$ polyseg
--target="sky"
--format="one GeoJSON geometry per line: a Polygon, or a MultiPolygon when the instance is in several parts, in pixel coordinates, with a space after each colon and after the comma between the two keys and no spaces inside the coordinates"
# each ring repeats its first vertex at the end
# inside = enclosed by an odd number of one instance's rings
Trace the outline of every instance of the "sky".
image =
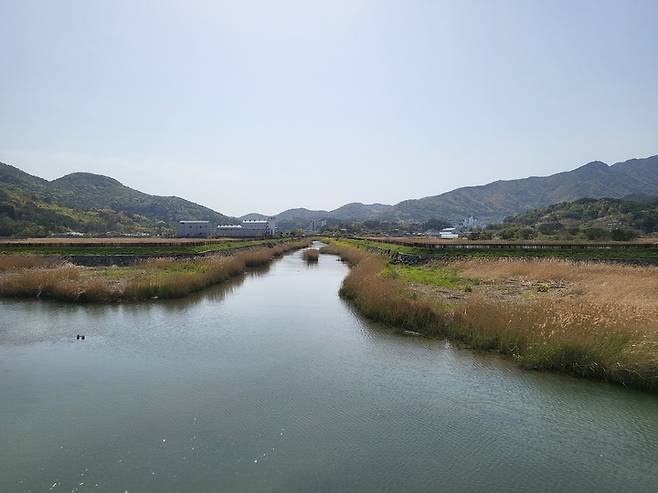
{"type": "Polygon", "coordinates": [[[133,188],[157,195],[177,195],[230,215],[258,212],[273,214],[294,206],[329,210],[352,201],[394,203],[497,180],[556,173],[599,159],[609,163],[658,154],[658,1],[528,1],[426,1],[398,0],[266,1],[0,0],[0,161],[50,180],[77,170],[109,175],[133,188]]]}

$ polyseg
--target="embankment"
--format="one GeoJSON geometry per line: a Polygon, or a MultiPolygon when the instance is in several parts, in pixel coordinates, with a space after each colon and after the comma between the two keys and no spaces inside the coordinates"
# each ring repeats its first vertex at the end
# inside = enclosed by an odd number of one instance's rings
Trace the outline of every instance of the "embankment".
{"type": "Polygon", "coordinates": [[[451,260],[481,258],[487,259],[508,258],[558,258],[566,260],[593,262],[611,262],[632,265],[658,266],[658,245],[655,241],[635,242],[617,242],[601,243],[580,241],[560,242],[555,241],[543,242],[530,241],[526,242],[479,241],[459,240],[438,240],[434,241],[417,239],[389,238],[362,238],[354,237],[342,240],[372,251],[385,253],[395,261],[411,265],[419,265],[435,260],[451,260]]]}

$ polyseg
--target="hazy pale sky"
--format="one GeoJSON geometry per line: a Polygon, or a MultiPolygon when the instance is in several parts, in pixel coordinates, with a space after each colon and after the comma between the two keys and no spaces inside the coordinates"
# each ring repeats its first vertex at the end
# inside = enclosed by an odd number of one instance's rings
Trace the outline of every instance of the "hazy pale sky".
{"type": "Polygon", "coordinates": [[[330,209],[352,201],[395,203],[404,199],[433,195],[461,186],[567,170],[596,159],[611,162],[658,154],[658,1],[330,1],[65,1],[0,0],[0,160],[50,180],[75,170],[106,174],[147,193],[181,196],[234,216],[253,211],[273,213],[295,206],[330,209]]]}

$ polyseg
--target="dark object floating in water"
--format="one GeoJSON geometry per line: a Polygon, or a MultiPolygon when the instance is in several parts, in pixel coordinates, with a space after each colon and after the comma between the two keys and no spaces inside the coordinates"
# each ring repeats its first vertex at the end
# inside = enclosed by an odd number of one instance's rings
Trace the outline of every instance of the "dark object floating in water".
{"type": "Polygon", "coordinates": [[[78,335],[80,334],[76,335],[76,340],[85,340],[85,335],[78,335]]]}

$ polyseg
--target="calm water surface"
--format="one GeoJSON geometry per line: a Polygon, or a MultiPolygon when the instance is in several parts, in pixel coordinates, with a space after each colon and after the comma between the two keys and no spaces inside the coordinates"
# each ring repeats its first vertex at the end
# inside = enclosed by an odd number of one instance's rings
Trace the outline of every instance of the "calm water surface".
{"type": "Polygon", "coordinates": [[[333,257],[323,256],[317,266],[306,266],[298,251],[273,264],[270,269],[184,300],[105,306],[95,305],[75,306],[50,302],[0,301],[0,492],[89,491],[127,492],[312,491],[658,491],[658,396],[566,377],[523,371],[500,359],[452,349],[443,342],[401,336],[360,319],[336,294],[348,269],[333,257]],[[88,335],[85,342],[75,342],[76,332],[88,335]]]}

